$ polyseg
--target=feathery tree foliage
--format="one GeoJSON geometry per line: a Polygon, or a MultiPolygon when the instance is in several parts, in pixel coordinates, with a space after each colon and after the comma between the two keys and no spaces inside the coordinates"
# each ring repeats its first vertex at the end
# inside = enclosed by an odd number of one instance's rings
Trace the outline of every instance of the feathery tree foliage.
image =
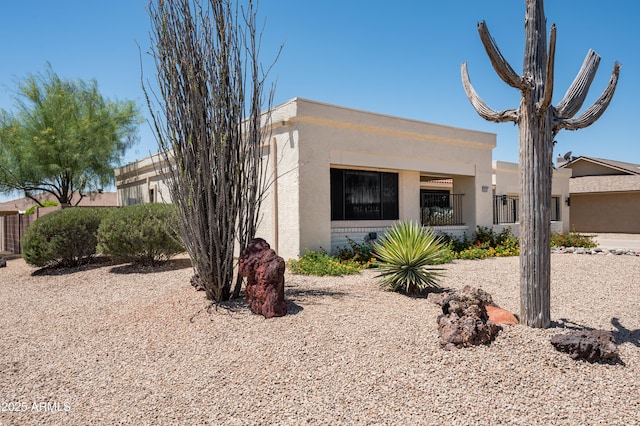
{"type": "Polygon", "coordinates": [[[86,192],[102,188],[114,182],[113,168],[118,165],[125,153],[137,140],[137,130],[141,119],[137,108],[132,101],[112,102],[102,96],[95,81],[69,80],[59,77],[49,66],[45,73],[29,76],[18,84],[15,113],[0,110],[0,190],[8,192],[22,191],[25,195],[40,204],[34,196],[38,193],[48,193],[54,195],[61,205],[70,205],[76,193],[76,205],[84,197],[86,192]]]}
{"type": "Polygon", "coordinates": [[[556,25],[551,25],[548,49],[546,25],[543,0],[526,0],[524,65],[522,76],[518,76],[499,50],[484,21],[478,25],[479,35],[494,68],[502,80],[510,86],[520,91],[522,95],[519,108],[502,111],[494,111],[478,96],[470,83],[466,63],[461,64],[462,78],[464,89],[471,103],[480,116],[489,121],[498,122],[515,122],[519,127],[520,201],[520,213],[521,321],[531,327],[547,328],[550,324],[550,234],[552,173],[553,167],[553,142],[556,135],[561,129],[576,130],[592,125],[604,112],[612,99],[618,81],[620,65],[615,63],[609,83],[599,98],[578,117],[574,118],[583,105],[601,59],[595,52],[589,50],[581,69],[561,101],[553,107],[556,25]]]}
{"type": "MultiPolygon", "coordinates": [[[[260,203],[267,185],[266,168],[261,147],[268,136],[263,132],[268,128],[269,116],[261,114],[266,75],[258,61],[260,38],[257,32],[255,4],[250,0],[243,6],[232,4],[231,0],[152,0],[148,6],[152,25],[152,52],[157,71],[158,94],[145,89],[160,149],[164,159],[164,175],[177,216],[177,228],[194,267],[193,285],[206,291],[208,299],[219,302],[239,295],[242,279],[237,279],[233,291],[234,271],[234,250],[242,250],[255,235],[259,217],[260,203]],[[154,103],[162,104],[160,110],[154,110],[154,103]]],[[[267,112],[271,107],[273,88],[267,99],[267,112]]]]}

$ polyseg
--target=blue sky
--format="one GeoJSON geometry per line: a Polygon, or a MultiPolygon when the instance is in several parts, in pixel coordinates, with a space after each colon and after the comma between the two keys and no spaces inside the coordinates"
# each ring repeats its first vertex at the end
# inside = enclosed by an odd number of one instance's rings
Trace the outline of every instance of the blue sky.
{"type": "MultiPolygon", "coordinates": [[[[299,97],[375,112],[441,124],[497,133],[497,147],[492,155],[495,160],[518,161],[518,128],[509,123],[498,124],[486,122],[477,115],[465,96],[460,79],[460,63],[467,61],[472,82],[482,98],[494,109],[515,108],[519,101],[519,93],[502,82],[492,68],[477,34],[476,23],[484,19],[504,55],[519,73],[523,65],[525,0],[398,1],[356,0],[261,0],[258,13],[266,22],[262,45],[262,62],[269,65],[281,43],[285,47],[271,74],[277,79],[275,104],[299,97]]],[[[43,70],[47,61],[59,75],[69,78],[96,79],[102,94],[111,99],[130,99],[137,102],[144,114],[148,116],[140,84],[140,47],[145,78],[154,79],[155,68],[148,55],[150,25],[145,0],[88,1],[84,0],[24,0],[2,2],[1,14],[0,108],[12,110],[12,91],[18,79],[43,70]]],[[[603,117],[591,127],[575,132],[562,131],[557,138],[556,155],[571,151],[576,154],[640,163],[640,141],[636,129],[640,116],[640,28],[637,24],[640,2],[625,0],[546,0],[547,23],[557,23],[556,74],[554,104],[559,101],[577,73],[589,48],[594,49],[602,58],[599,71],[589,93],[585,108],[598,97],[606,85],[615,61],[622,63],[621,79],[612,103],[603,117]]],[[[125,163],[156,152],[156,142],[147,123],[140,127],[140,143],[126,155],[125,163]]]]}

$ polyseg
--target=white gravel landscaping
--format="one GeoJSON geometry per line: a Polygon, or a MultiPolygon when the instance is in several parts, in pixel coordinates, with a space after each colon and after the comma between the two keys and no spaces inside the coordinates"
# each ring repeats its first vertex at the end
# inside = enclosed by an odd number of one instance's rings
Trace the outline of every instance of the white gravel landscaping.
{"type": "MultiPolygon", "coordinates": [[[[492,345],[449,352],[440,349],[436,321],[440,307],[425,300],[382,291],[372,269],[355,276],[321,278],[286,275],[287,316],[265,320],[239,302],[212,309],[202,292],[195,292],[188,282],[193,271],[183,259],[162,270],[136,269],[127,266],[95,265],[54,275],[37,274],[20,259],[8,260],[8,267],[0,269],[0,425],[178,424],[183,425],[284,425],[315,424],[457,425],[540,424],[577,425],[640,425],[640,256],[553,254],[552,259],[552,329],[542,330],[519,326],[504,327],[492,345]],[[575,327],[611,330],[618,342],[621,362],[614,364],[591,364],[574,360],[554,349],[549,340],[555,334],[575,327]]],[[[448,265],[442,286],[455,289],[468,285],[484,288],[502,308],[519,313],[519,276],[518,257],[457,262],[448,265]]]]}

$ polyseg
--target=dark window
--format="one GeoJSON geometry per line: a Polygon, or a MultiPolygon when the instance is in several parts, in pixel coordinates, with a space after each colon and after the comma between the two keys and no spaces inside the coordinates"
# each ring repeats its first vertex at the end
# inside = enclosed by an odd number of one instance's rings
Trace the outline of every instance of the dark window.
{"type": "MultiPolygon", "coordinates": [[[[494,224],[505,223],[519,223],[519,200],[518,196],[494,195],[494,205],[493,209],[494,215],[494,224]]],[[[550,221],[561,221],[561,204],[560,197],[553,196],[551,200],[550,221]]]]}
{"type": "Polygon", "coordinates": [[[399,218],[398,197],[398,173],[393,173],[338,169],[331,169],[331,220],[395,220],[399,218]]]}
{"type": "Polygon", "coordinates": [[[551,204],[551,221],[560,221],[561,219],[561,206],[560,197],[552,197],[551,204]]]}

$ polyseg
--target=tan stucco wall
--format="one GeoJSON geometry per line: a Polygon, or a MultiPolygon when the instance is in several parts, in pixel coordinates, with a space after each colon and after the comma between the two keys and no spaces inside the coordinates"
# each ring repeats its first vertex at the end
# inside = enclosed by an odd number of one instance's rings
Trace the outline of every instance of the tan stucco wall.
{"type": "MultiPolygon", "coordinates": [[[[270,150],[268,174],[271,184],[261,208],[261,214],[262,218],[258,228],[257,236],[266,239],[274,250],[286,259],[297,256],[301,246],[300,239],[300,191],[299,187],[300,175],[304,169],[299,164],[298,150],[299,140],[298,132],[289,128],[281,128],[273,132],[270,142],[270,150]]],[[[301,253],[304,253],[304,246],[301,253]]]]}
{"type": "Polygon", "coordinates": [[[571,194],[571,226],[580,232],[627,233],[640,233],[640,192],[633,193],[610,193],[588,194],[571,194]]]}
{"type": "Polygon", "coordinates": [[[454,194],[460,190],[464,195],[464,220],[468,226],[474,228],[480,221],[487,220],[491,223],[491,194],[480,197],[482,184],[491,185],[491,154],[496,142],[494,134],[461,129],[404,119],[328,105],[296,98],[296,116],[289,119],[290,125],[300,133],[300,149],[300,250],[331,247],[331,227],[382,227],[391,225],[391,221],[348,221],[332,222],[330,208],[330,167],[399,172],[399,213],[401,219],[420,219],[419,203],[420,173],[454,178],[454,194]]]}
{"type": "Polygon", "coordinates": [[[115,174],[117,190],[117,206],[124,206],[138,203],[161,202],[170,202],[170,196],[162,177],[157,174],[161,163],[163,165],[163,159],[158,154],[153,156],[145,158],[115,169],[115,174]],[[154,189],[154,201],[149,198],[151,189],[154,189]]]}

